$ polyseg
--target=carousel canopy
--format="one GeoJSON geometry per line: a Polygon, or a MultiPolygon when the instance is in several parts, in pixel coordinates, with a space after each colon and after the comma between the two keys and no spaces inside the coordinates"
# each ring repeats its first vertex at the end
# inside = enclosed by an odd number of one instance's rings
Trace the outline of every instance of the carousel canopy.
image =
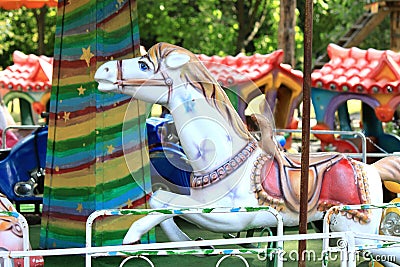
{"type": "Polygon", "coordinates": [[[23,6],[29,8],[40,8],[44,6],[45,5],[52,7],[56,7],[58,3],[58,0],[0,0],[0,8],[2,8],[8,10],[18,9],[22,7],[23,6]]]}
{"type": "Polygon", "coordinates": [[[400,54],[390,50],[386,50],[382,51],[373,49],[363,50],[356,47],[348,48],[343,48],[334,44],[330,44],[327,49],[330,61],[324,65],[321,69],[315,70],[312,74],[312,87],[319,88],[333,91],[366,94],[383,94],[400,92],[400,54]]]}
{"type": "Polygon", "coordinates": [[[51,88],[52,80],[53,62],[53,58],[42,56],[37,56],[32,54],[26,55],[19,51],[15,51],[13,54],[14,65],[8,67],[4,70],[0,72],[0,88],[4,88],[12,90],[27,91],[45,91],[51,88]]]}
{"type": "Polygon", "coordinates": [[[253,82],[265,76],[273,71],[279,71],[284,72],[302,79],[303,76],[301,71],[295,70],[289,65],[282,63],[284,53],[282,50],[278,50],[266,55],[256,54],[249,56],[241,54],[234,57],[232,56],[221,57],[217,56],[211,56],[211,57],[201,54],[197,56],[210,71],[217,80],[218,82],[227,87],[247,82],[250,80],[253,82]]]}

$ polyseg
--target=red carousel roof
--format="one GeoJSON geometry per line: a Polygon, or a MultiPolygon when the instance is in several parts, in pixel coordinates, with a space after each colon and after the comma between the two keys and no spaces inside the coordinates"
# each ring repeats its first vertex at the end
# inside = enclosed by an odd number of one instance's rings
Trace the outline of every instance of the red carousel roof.
{"type": "Polygon", "coordinates": [[[4,70],[0,72],[0,88],[6,88],[11,90],[28,91],[45,91],[51,88],[52,81],[53,59],[45,56],[27,55],[19,51],[15,51],[13,54],[14,65],[8,67],[4,70]]]}
{"type": "Polygon", "coordinates": [[[24,6],[28,8],[40,8],[44,6],[45,5],[52,7],[57,7],[58,3],[58,0],[0,0],[0,8],[7,9],[7,10],[18,9],[24,6]]]}
{"type": "Polygon", "coordinates": [[[247,56],[240,54],[234,57],[230,56],[223,57],[215,56],[210,57],[202,54],[197,55],[200,61],[202,61],[205,66],[222,85],[227,86],[244,83],[250,80],[255,81],[263,77],[272,71],[277,70],[302,78],[303,76],[301,71],[295,70],[289,65],[282,63],[283,59],[283,50],[278,50],[266,55],[256,54],[249,56],[247,56]]]}
{"type": "Polygon", "coordinates": [[[391,93],[400,92],[400,53],[396,53],[390,50],[381,51],[373,49],[363,50],[355,47],[351,48],[343,48],[334,44],[330,44],[327,49],[330,61],[324,65],[321,69],[313,71],[312,76],[312,86],[315,87],[334,91],[360,93],[364,94],[391,93]]]}

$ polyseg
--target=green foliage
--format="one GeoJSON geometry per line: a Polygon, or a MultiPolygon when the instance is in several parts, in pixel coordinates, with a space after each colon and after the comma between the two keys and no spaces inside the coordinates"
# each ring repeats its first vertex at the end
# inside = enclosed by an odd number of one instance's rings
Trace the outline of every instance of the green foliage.
{"type": "Polygon", "coordinates": [[[268,1],[268,8],[267,19],[264,23],[262,29],[254,40],[254,45],[255,51],[246,51],[247,53],[252,52],[250,53],[256,52],[261,54],[265,54],[270,53],[277,50],[278,44],[278,30],[280,15],[280,10],[279,8],[280,4],[280,0],[275,0],[271,1],[268,1]]]}
{"type": "Polygon", "coordinates": [[[385,133],[394,134],[400,136],[400,128],[398,123],[394,121],[390,121],[392,122],[389,122],[385,124],[385,128],[384,129],[385,133]]]}
{"type": "MultiPolygon", "coordinates": [[[[264,54],[274,52],[278,47],[278,28],[280,17],[279,10],[280,0],[142,0],[138,0],[138,10],[141,44],[148,48],[157,42],[163,41],[182,46],[196,53],[202,53],[208,55],[235,55],[239,50],[239,31],[244,28],[239,22],[238,3],[243,1],[244,7],[244,22],[249,23],[249,14],[254,13],[259,17],[254,20],[259,21],[259,30],[245,47],[245,54],[259,53],[264,54]],[[252,10],[260,1],[267,6],[264,10],[260,3],[258,13],[252,10]],[[265,19],[260,19],[263,14],[265,19]]],[[[328,44],[336,42],[353,24],[364,11],[364,2],[353,0],[314,0],[313,29],[313,60],[325,52],[328,44]]],[[[0,68],[12,64],[12,54],[15,50],[19,50],[27,54],[32,53],[38,54],[38,30],[35,14],[39,10],[22,8],[14,11],[0,10],[0,68]]],[[[390,17],[388,16],[382,24],[361,44],[360,48],[390,49],[390,17]]],[[[295,36],[296,44],[296,69],[302,69],[303,55],[304,10],[305,0],[297,0],[297,24],[295,36]]],[[[51,56],[53,53],[56,9],[50,7],[46,15],[45,27],[45,55],[51,56]]],[[[255,28],[252,24],[251,29],[255,28]]]]}
{"type": "Polygon", "coordinates": [[[191,0],[167,0],[163,1],[153,0],[144,1],[138,2],[139,25],[142,46],[143,45],[148,48],[157,42],[167,42],[188,48],[195,53],[202,53],[210,55],[224,55],[233,53],[235,49],[235,45],[236,32],[238,27],[237,22],[233,14],[234,5],[232,1],[201,0],[197,1],[191,0]]]}
{"type": "MultiPolygon", "coordinates": [[[[209,55],[235,55],[239,28],[238,18],[236,6],[239,0],[228,1],[224,0],[201,0],[197,1],[191,0],[166,0],[162,1],[152,0],[138,1],[140,35],[142,44],[147,48],[157,42],[164,41],[182,46],[196,53],[201,53],[209,55]]],[[[354,23],[364,11],[364,2],[353,0],[314,0],[313,27],[313,60],[325,52],[328,44],[336,42],[354,23]]],[[[260,53],[264,54],[274,52],[278,47],[277,35],[280,16],[279,12],[280,0],[267,0],[266,18],[255,37],[246,48],[246,54],[260,53]]],[[[389,15],[382,24],[361,44],[360,48],[390,49],[390,38],[389,15]]],[[[296,44],[296,69],[302,69],[303,55],[304,9],[306,0],[297,0],[298,17],[295,36],[296,44]]],[[[248,11],[256,0],[244,1],[248,11]]]]}
{"type": "MultiPolygon", "coordinates": [[[[40,12],[36,9],[32,9],[23,8],[9,11],[0,9],[0,67],[4,68],[12,64],[12,53],[16,50],[18,50],[28,54],[32,53],[37,54],[38,48],[38,33],[37,22],[35,18],[35,12],[40,12]]],[[[44,43],[45,45],[45,55],[49,56],[53,56],[54,38],[55,28],[56,8],[49,8],[46,14],[45,35],[44,43]]]]}
{"type": "MultiPolygon", "coordinates": [[[[139,24],[141,40],[142,45],[148,48],[155,43],[162,41],[172,43],[189,49],[195,53],[201,53],[209,55],[234,55],[237,48],[237,42],[239,26],[237,15],[237,1],[217,0],[201,0],[197,1],[189,0],[171,0],[165,1],[149,0],[147,1],[138,2],[139,24]]],[[[277,33],[279,14],[279,0],[267,1],[266,20],[261,26],[260,30],[252,43],[248,46],[247,53],[269,53],[277,49],[277,33]]],[[[245,1],[246,12],[250,10],[254,1],[245,1]]]]}

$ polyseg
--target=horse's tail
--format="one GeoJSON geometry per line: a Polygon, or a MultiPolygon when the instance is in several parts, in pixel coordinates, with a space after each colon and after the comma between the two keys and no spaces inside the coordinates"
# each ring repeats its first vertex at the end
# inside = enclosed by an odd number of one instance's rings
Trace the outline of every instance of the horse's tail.
{"type": "Polygon", "coordinates": [[[378,171],[379,174],[383,182],[397,183],[400,189],[400,156],[389,156],[383,158],[376,162],[372,164],[378,171]]]}

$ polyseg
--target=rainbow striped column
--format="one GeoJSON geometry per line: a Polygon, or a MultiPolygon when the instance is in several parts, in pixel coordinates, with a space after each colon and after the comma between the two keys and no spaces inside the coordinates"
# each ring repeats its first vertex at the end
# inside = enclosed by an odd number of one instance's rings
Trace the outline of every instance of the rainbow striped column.
{"type": "MultiPolygon", "coordinates": [[[[145,207],[151,190],[149,164],[145,134],[146,104],[119,94],[103,94],[97,90],[97,84],[93,79],[96,69],[104,62],[115,59],[130,58],[139,54],[139,36],[136,0],[60,0],[58,6],[54,59],[53,82],[50,103],[50,114],[47,153],[47,163],[40,243],[41,248],[54,248],[83,247],[85,243],[85,221],[92,212],[100,209],[145,207]],[[126,155],[130,158],[129,169],[126,160],[126,155]],[[129,106],[129,114],[125,112],[129,106]]],[[[133,219],[104,217],[94,227],[94,246],[121,244],[124,235],[133,219]]],[[[141,241],[155,241],[153,232],[141,241]]]]}

